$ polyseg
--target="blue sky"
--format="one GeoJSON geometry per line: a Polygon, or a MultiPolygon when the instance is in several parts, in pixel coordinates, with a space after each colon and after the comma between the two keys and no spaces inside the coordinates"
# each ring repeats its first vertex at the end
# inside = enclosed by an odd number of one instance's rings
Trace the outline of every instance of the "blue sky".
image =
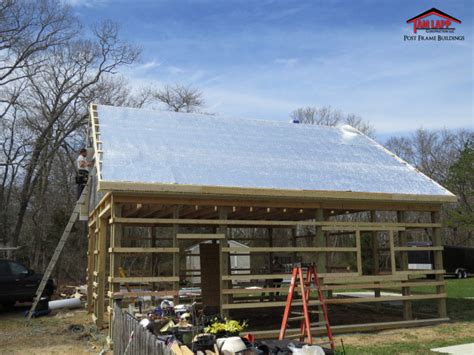
{"type": "Polygon", "coordinates": [[[116,0],[67,0],[79,17],[86,23],[93,23],[108,18],[120,23],[123,37],[143,48],[142,62],[125,72],[134,86],[146,84],[160,85],[178,83],[193,85],[203,91],[206,102],[205,111],[244,117],[280,120],[287,120],[291,111],[302,106],[319,106],[330,105],[347,113],[355,113],[372,122],[380,137],[395,133],[405,133],[419,127],[432,128],[473,128],[473,1],[380,1],[353,1],[191,0],[140,0],[136,1],[116,0]],[[403,36],[413,34],[412,27],[406,20],[433,7],[437,8],[461,20],[463,24],[457,25],[456,35],[464,35],[465,41],[423,42],[403,42],[403,36]]]}

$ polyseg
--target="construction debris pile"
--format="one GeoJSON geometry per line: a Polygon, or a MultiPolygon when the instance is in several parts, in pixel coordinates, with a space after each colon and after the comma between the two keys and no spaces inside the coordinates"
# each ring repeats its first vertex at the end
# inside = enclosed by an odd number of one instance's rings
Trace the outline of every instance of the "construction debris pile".
{"type": "Polygon", "coordinates": [[[234,320],[227,319],[204,308],[198,303],[174,305],[173,301],[164,299],[158,306],[153,306],[150,301],[139,299],[129,305],[126,311],[137,319],[142,327],[154,334],[177,354],[293,354],[323,354],[332,352],[317,346],[310,346],[304,343],[292,340],[266,340],[256,341],[251,333],[243,333],[247,326],[245,321],[241,322],[234,320]]]}

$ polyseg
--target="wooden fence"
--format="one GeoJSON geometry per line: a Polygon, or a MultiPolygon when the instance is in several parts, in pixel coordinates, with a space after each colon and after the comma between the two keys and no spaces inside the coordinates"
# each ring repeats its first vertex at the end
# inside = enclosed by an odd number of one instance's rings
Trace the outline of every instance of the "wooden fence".
{"type": "Polygon", "coordinates": [[[139,321],[128,313],[123,311],[115,304],[114,310],[113,329],[113,351],[114,355],[146,355],[150,354],[157,355],[173,355],[173,352],[166,345],[163,341],[159,340],[156,336],[146,329],[139,325],[139,321]]]}

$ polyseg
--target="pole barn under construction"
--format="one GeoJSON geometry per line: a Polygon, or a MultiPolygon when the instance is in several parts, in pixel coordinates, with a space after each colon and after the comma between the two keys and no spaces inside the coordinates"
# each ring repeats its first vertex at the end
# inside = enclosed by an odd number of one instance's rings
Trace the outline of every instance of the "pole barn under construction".
{"type": "MultiPolygon", "coordinates": [[[[99,328],[112,323],[114,309],[119,300],[123,308],[136,297],[169,298],[176,304],[192,299],[232,317],[239,312],[246,311],[256,315],[273,310],[280,315],[273,328],[264,327],[251,332],[258,337],[276,337],[283,310],[289,275],[284,266],[297,262],[314,263],[321,279],[331,323],[339,307],[368,306],[356,320],[351,316],[340,319],[332,328],[335,333],[423,325],[447,320],[445,285],[443,268],[440,211],[442,204],[457,201],[453,194],[351,126],[329,127],[285,122],[241,119],[193,113],[179,113],[94,105],[90,107],[90,140],[96,162],[89,191],[88,310],[99,328]],[[364,318],[370,309],[395,302],[400,305],[400,319],[364,318]],[[433,252],[433,267],[415,270],[409,267],[408,254],[412,250],[433,252]],[[200,258],[199,268],[188,269],[186,261],[190,256],[200,258]],[[409,242],[428,239],[432,245],[422,247],[410,246],[409,242]],[[244,266],[230,260],[240,255],[250,257],[244,266]],[[230,239],[245,245],[229,244],[230,239]],[[271,261],[279,258],[278,268],[271,261]],[[189,248],[200,243],[200,249],[189,248]],[[418,305],[424,305],[418,316],[418,305]]],[[[315,333],[323,332],[322,327],[315,327],[315,333]]],[[[110,340],[114,330],[110,325],[110,340]]]]}

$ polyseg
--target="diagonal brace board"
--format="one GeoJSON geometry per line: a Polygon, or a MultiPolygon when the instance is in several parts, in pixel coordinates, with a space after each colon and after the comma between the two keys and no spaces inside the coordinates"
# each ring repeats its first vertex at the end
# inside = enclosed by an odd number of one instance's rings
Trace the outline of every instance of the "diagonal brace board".
{"type": "Polygon", "coordinates": [[[85,201],[89,188],[90,184],[89,182],[82,192],[80,197],[76,204],[68,222],[66,226],[50,261],[43,275],[43,277],[39,285],[31,308],[28,313],[27,319],[27,323],[29,323],[35,311],[43,293],[47,283],[57,262],[64,247],[70,235],[70,233],[75,223],[79,216],[82,206],[88,201],[85,201]]]}

